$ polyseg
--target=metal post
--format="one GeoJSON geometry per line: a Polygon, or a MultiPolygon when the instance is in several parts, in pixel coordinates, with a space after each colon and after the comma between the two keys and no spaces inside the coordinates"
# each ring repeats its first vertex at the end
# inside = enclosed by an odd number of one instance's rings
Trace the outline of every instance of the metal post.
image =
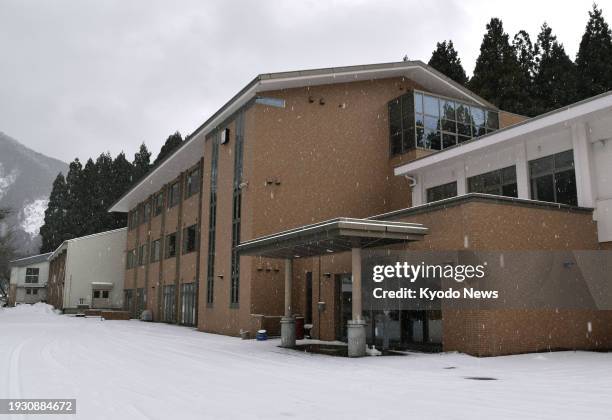
{"type": "Polygon", "coordinates": [[[285,261],[285,295],[284,304],[285,302],[284,316],[281,320],[281,346],[290,348],[295,346],[296,342],[295,319],[292,315],[292,259],[288,258],[285,261]]]}
{"type": "Polygon", "coordinates": [[[362,316],[362,306],[361,251],[361,247],[352,247],[352,320],[348,321],[348,351],[349,357],[360,357],[365,355],[366,345],[365,323],[362,316]]]}

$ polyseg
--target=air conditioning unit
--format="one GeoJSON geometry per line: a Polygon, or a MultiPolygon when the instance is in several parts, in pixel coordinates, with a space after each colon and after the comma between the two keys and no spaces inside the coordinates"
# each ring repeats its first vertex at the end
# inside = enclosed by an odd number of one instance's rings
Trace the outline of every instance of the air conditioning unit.
{"type": "Polygon", "coordinates": [[[225,128],[221,133],[220,142],[220,144],[225,144],[229,141],[230,135],[230,130],[229,128],[225,128]]]}

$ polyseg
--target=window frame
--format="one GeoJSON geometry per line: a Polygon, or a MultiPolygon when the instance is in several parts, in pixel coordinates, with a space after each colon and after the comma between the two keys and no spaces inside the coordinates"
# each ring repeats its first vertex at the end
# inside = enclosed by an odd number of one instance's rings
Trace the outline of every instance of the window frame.
{"type": "Polygon", "coordinates": [[[573,149],[569,149],[546,156],[534,159],[528,161],[529,173],[530,196],[532,200],[551,202],[538,197],[537,180],[543,178],[550,176],[552,179],[553,203],[569,205],[570,206],[578,206],[578,196],[577,189],[578,189],[575,171],[575,158],[573,149]],[[574,199],[572,203],[562,202],[558,201],[558,190],[557,185],[559,175],[570,173],[573,177],[573,181],[575,193],[574,199]],[[565,154],[571,154],[572,158],[570,164],[557,166],[557,159],[565,154]],[[550,168],[539,171],[534,174],[534,166],[538,163],[545,162],[550,159],[550,168]]]}
{"type": "Polygon", "coordinates": [[[518,189],[516,165],[509,166],[482,173],[468,177],[466,181],[467,185],[467,193],[478,193],[495,195],[509,197],[518,198],[518,189]],[[482,191],[476,191],[472,186],[472,182],[477,180],[475,178],[481,178],[488,175],[493,175],[495,174],[499,174],[499,182],[494,185],[497,189],[497,193],[482,191]],[[507,195],[503,194],[504,188],[512,185],[515,186],[516,195],[507,195]],[[504,172],[512,169],[514,170],[514,177],[508,179],[504,172]]]}
{"type": "Polygon", "coordinates": [[[452,181],[447,183],[436,185],[428,188],[427,187],[425,192],[426,198],[426,203],[430,203],[439,201],[455,197],[458,195],[458,188],[457,181],[452,181]],[[432,191],[436,189],[440,189],[452,186],[454,185],[454,191],[455,191],[454,195],[449,195],[445,197],[439,199],[431,200],[429,199],[430,195],[430,191],[432,191]]]}
{"type": "Polygon", "coordinates": [[[177,232],[172,232],[174,233],[170,233],[165,236],[165,242],[164,240],[165,246],[164,255],[165,259],[174,258],[177,256],[177,232]],[[171,246],[173,243],[173,250],[174,251],[170,252],[171,246]],[[170,239],[172,238],[173,240],[170,239]]]}
{"type": "Polygon", "coordinates": [[[178,179],[170,185],[168,189],[169,193],[168,194],[168,209],[172,208],[179,204],[181,197],[181,183],[178,179]],[[175,186],[176,187],[176,191],[174,191],[175,186]]]}
{"type": "Polygon", "coordinates": [[[188,254],[196,251],[198,246],[198,235],[197,224],[192,225],[187,227],[183,229],[183,245],[182,254],[188,254]],[[190,240],[189,236],[190,232],[193,232],[193,242],[190,247],[189,244],[190,240]]]}
{"type": "Polygon", "coordinates": [[[25,282],[27,284],[38,284],[39,282],[40,268],[36,267],[27,267],[26,269],[25,282]],[[30,270],[35,271],[35,274],[29,273],[30,270]]]}

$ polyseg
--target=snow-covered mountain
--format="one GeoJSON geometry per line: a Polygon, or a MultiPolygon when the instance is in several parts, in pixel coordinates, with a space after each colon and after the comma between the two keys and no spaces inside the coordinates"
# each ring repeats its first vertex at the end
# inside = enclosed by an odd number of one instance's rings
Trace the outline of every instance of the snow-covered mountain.
{"type": "Polygon", "coordinates": [[[39,229],[44,220],[44,212],[46,208],[53,181],[59,172],[66,174],[68,168],[67,164],[59,160],[45,156],[26,147],[4,133],[0,132],[0,208],[8,208],[13,212],[7,221],[7,226],[0,227],[0,229],[12,228],[14,240],[17,250],[21,254],[37,253],[40,245],[39,229]]]}

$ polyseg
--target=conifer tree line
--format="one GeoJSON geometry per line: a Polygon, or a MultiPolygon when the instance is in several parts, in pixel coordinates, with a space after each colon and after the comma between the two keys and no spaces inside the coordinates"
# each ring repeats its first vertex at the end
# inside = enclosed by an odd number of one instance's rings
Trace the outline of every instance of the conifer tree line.
{"type": "Polygon", "coordinates": [[[183,143],[181,133],[177,132],[167,138],[155,161],[151,164],[151,154],[143,142],[130,163],[122,151],[113,159],[109,152],[100,154],[96,160],[90,159],[83,165],[78,158],[70,163],[67,175],[59,173],[53,183],[43,225],[40,230],[42,241],[40,253],[50,252],[56,249],[63,241],[82,236],[119,228],[127,226],[127,214],[109,213],[107,209],[133,185],[173,151],[183,143]]]}
{"type": "Polygon", "coordinates": [[[466,87],[503,110],[527,116],[535,116],[570,104],[589,97],[612,90],[612,38],[610,29],[602,14],[602,10],[594,3],[574,62],[569,56],[549,25],[545,21],[534,41],[526,31],[521,30],[512,38],[504,31],[502,21],[493,17],[487,25],[472,77],[468,79],[452,40],[437,43],[428,64],[447,76],[466,87]]]}

